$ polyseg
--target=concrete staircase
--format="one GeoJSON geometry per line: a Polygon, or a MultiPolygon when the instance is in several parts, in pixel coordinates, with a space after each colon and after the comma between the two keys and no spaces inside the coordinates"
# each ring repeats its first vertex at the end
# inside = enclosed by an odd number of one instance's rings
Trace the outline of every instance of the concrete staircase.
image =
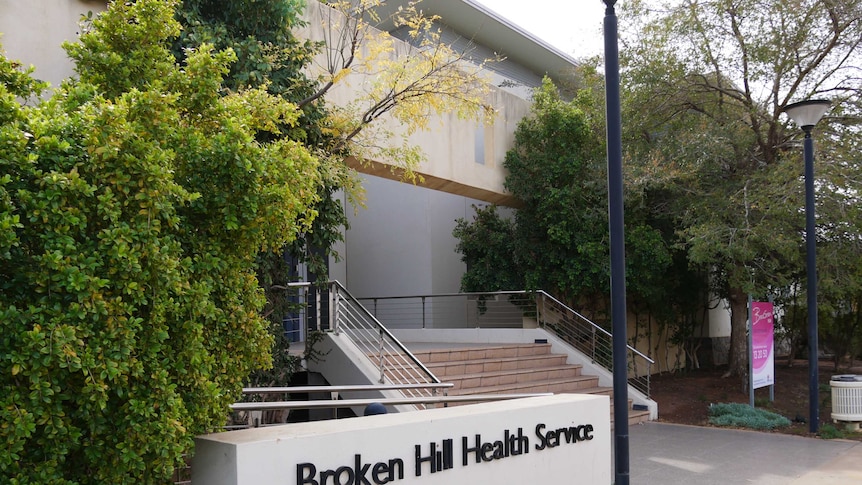
{"type": "MultiPolygon", "coordinates": [[[[566,364],[566,355],[552,354],[550,344],[537,343],[451,348],[439,348],[424,350],[411,350],[416,357],[444,382],[454,383],[454,388],[449,391],[449,395],[527,393],[574,393],[612,395],[612,388],[600,387],[598,377],[581,374],[581,365],[566,364]]],[[[633,410],[629,401],[629,425],[649,420],[649,412],[633,410]]],[[[611,399],[611,414],[613,407],[613,399],[611,399]]]]}

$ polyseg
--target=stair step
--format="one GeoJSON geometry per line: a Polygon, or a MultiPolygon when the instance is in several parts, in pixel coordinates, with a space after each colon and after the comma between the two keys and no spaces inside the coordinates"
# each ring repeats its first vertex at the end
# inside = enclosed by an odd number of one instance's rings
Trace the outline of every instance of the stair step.
{"type": "Polygon", "coordinates": [[[650,417],[650,412],[647,410],[642,411],[636,410],[629,408],[628,413],[628,419],[629,425],[636,425],[641,423],[648,422],[650,417]]]}
{"type": "Polygon", "coordinates": [[[426,365],[442,362],[464,361],[490,359],[507,358],[541,355],[550,355],[551,344],[525,344],[458,348],[448,349],[435,349],[412,352],[416,357],[426,365]]]}
{"type": "Polygon", "coordinates": [[[462,375],[489,372],[494,372],[565,365],[567,359],[565,355],[548,354],[546,355],[534,355],[519,357],[489,358],[457,361],[446,361],[430,363],[424,363],[438,378],[453,375],[462,375]]]}
{"type": "Polygon", "coordinates": [[[550,379],[542,381],[516,383],[468,388],[454,389],[449,392],[450,395],[477,394],[496,394],[519,393],[568,393],[581,392],[587,389],[597,389],[598,378],[593,376],[576,376],[576,377],[557,379],[550,379]]]}
{"type": "MultiPolygon", "coordinates": [[[[565,355],[551,353],[551,344],[528,344],[448,348],[414,351],[414,355],[433,373],[445,382],[451,382],[456,386],[447,392],[451,395],[535,393],[568,393],[606,395],[611,397],[609,411],[613,417],[613,389],[609,387],[600,387],[596,376],[582,375],[582,366],[569,364],[565,355]]],[[[649,420],[649,411],[634,411],[628,399],[628,421],[631,426],[649,420]]],[[[386,373],[394,378],[400,370],[397,365],[386,373]]]]}
{"type": "Polygon", "coordinates": [[[565,365],[553,366],[530,369],[521,369],[459,375],[446,375],[445,380],[454,384],[454,389],[482,387],[529,382],[536,382],[551,379],[571,378],[581,376],[582,365],[565,365]]]}

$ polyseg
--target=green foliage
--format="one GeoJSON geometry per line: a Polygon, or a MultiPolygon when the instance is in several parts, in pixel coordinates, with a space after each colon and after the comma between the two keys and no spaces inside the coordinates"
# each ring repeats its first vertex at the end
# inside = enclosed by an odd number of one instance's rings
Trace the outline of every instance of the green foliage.
{"type": "Polygon", "coordinates": [[[192,445],[192,436],[219,427],[251,370],[269,365],[270,336],[259,312],[264,302],[253,270],[256,253],[281,247],[307,229],[314,216],[317,161],[300,144],[287,140],[257,142],[254,135],[296,122],[297,108],[258,89],[220,96],[222,77],[236,56],[204,46],[189,54],[182,68],[169,52],[170,37],[179,32],[171,1],[141,0],[133,3],[114,2],[67,51],[77,64],[80,81],[65,83],[48,102],[33,108],[17,105],[14,95],[33,91],[34,84],[21,77],[6,60],[0,66],[0,238],[0,411],[2,415],[0,473],[16,484],[163,483],[192,445]]]}
{"type": "Polygon", "coordinates": [[[717,403],[709,406],[709,423],[717,426],[736,427],[746,428],[760,430],[772,430],[776,428],[791,426],[790,420],[776,413],[761,409],[753,408],[747,404],[737,403],[717,403]]]}
{"type": "MultiPolygon", "coordinates": [[[[301,0],[182,0],[176,15],[183,28],[172,47],[176,58],[182,60],[188,51],[196,49],[205,44],[212,44],[217,50],[232,49],[237,57],[223,81],[223,87],[230,92],[247,88],[266,87],[268,92],[297,104],[314,94],[315,85],[303,72],[318,48],[310,42],[297,39],[292,33],[292,29],[302,25],[300,17],[306,3],[301,0]]],[[[298,123],[284,129],[284,134],[290,138],[314,146],[321,141],[320,122],[325,113],[321,103],[304,106],[298,123]]]]}
{"type": "Polygon", "coordinates": [[[824,423],[820,428],[819,437],[823,439],[850,439],[857,440],[862,436],[856,429],[855,424],[852,423],[847,425],[844,429],[837,427],[830,423],[824,423]]]}
{"type": "MultiPolygon", "coordinates": [[[[332,247],[343,238],[343,230],[349,224],[340,199],[331,196],[341,189],[354,198],[359,190],[354,172],[346,167],[343,152],[332,150],[334,140],[328,130],[328,111],[322,97],[317,97],[317,83],[305,75],[320,45],[296,38],[292,30],[303,25],[301,15],[307,2],[299,0],[183,0],[177,11],[177,18],[183,27],[173,46],[174,56],[183,60],[188,52],[208,42],[219,49],[231,49],[238,56],[221,83],[226,93],[248,88],[265,88],[267,92],[300,106],[299,116],[295,123],[279,127],[281,131],[277,136],[267,132],[257,132],[258,139],[271,140],[276,136],[301,142],[315,152],[319,157],[316,211],[317,215],[308,230],[290,242],[285,249],[294,257],[308,265],[310,273],[325,281],[328,274],[327,258],[339,256],[332,247]]],[[[269,290],[269,284],[283,284],[289,276],[280,254],[268,253],[260,258],[260,272],[270,305],[277,311],[270,314],[273,322],[285,311],[283,292],[269,290]]]]}
{"type": "Polygon", "coordinates": [[[516,260],[517,256],[514,221],[499,214],[494,205],[481,208],[476,206],[473,222],[458,218],[453,234],[459,240],[456,251],[462,254],[462,259],[467,265],[467,270],[461,280],[461,291],[469,292],[518,290],[525,286],[516,260]]]}
{"type": "MultiPolygon", "coordinates": [[[[604,141],[600,102],[593,93],[596,89],[582,88],[572,102],[563,101],[548,79],[536,90],[531,115],[520,122],[516,130],[514,147],[507,153],[505,165],[509,172],[505,185],[522,203],[513,222],[499,216],[494,208],[478,209],[472,223],[460,219],[454,234],[459,240],[458,250],[469,267],[462,280],[462,289],[476,291],[525,287],[531,289],[543,288],[581,305],[591,302],[592,310],[603,311],[609,284],[606,179],[604,168],[604,141]]],[[[628,199],[629,209],[627,235],[627,266],[634,296],[648,300],[655,296],[671,264],[671,252],[661,232],[646,222],[638,197],[628,199]]]]}
{"type": "Polygon", "coordinates": [[[546,79],[542,87],[535,92],[531,115],[521,121],[516,129],[514,147],[507,153],[504,165],[509,171],[505,184],[507,189],[523,203],[516,213],[517,235],[526,285],[530,288],[542,288],[568,295],[578,295],[597,290],[602,293],[608,284],[606,187],[602,161],[603,142],[590,125],[583,105],[562,101],[550,81],[546,79]]]}
{"type": "Polygon", "coordinates": [[[250,385],[286,385],[299,365],[299,360],[288,352],[289,344],[284,335],[283,319],[295,309],[286,285],[290,282],[305,279],[306,275],[296,274],[289,262],[301,262],[307,265],[311,277],[326,282],[328,274],[327,258],[338,257],[332,246],[343,239],[342,230],[347,227],[347,218],[340,200],[331,196],[334,192],[344,188],[349,193],[356,190],[353,172],[346,167],[342,157],[324,153],[333,141],[326,133],[327,111],[323,98],[307,102],[316,92],[316,83],[304,74],[319,46],[296,38],[292,30],[302,25],[301,14],[306,2],[298,0],[183,0],[175,16],[184,28],[173,44],[173,54],[179,61],[205,44],[212,44],[219,49],[230,49],[238,56],[221,82],[225,94],[248,88],[262,88],[272,95],[301,106],[296,122],[279,126],[280,132],[258,131],[254,136],[259,140],[287,139],[302,143],[318,154],[315,212],[316,216],[306,230],[277,251],[262,252],[257,258],[257,275],[267,300],[264,314],[268,319],[273,341],[273,368],[255,371],[250,377],[250,385]]]}
{"type": "Polygon", "coordinates": [[[686,2],[660,10],[652,9],[643,0],[632,0],[625,6],[637,21],[627,22],[629,47],[623,52],[627,146],[641,183],[657,196],[652,206],[676,223],[679,242],[693,265],[710,270],[711,292],[730,301],[732,310],[731,371],[742,375],[745,371],[746,294],[782,293],[798,282],[804,260],[802,163],[798,127],[790,126],[783,110],[791,101],[825,97],[835,100],[835,110],[817,126],[818,157],[833,163],[817,164],[818,186],[829,190],[817,190],[819,238],[835,243],[836,258],[830,258],[822,268],[824,292],[836,290],[848,280],[828,274],[848,274],[838,268],[859,259],[851,251],[862,230],[856,207],[858,192],[850,180],[858,176],[859,134],[860,92],[858,80],[851,73],[859,61],[858,46],[862,33],[862,2],[854,0],[839,3],[810,0],[780,4],[764,0],[686,2]]]}

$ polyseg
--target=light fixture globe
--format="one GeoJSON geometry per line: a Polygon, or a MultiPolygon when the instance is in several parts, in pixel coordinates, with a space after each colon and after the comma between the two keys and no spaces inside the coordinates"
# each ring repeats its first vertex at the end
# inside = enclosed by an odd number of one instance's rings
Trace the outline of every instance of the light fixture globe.
{"type": "Polygon", "coordinates": [[[784,108],[784,112],[801,128],[810,128],[817,124],[830,107],[832,102],[825,100],[807,100],[790,104],[784,108]]]}

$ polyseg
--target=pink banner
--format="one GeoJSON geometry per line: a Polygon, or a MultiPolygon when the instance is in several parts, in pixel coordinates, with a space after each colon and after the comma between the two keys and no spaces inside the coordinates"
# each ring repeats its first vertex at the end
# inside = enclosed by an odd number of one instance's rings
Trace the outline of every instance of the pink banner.
{"type": "Polygon", "coordinates": [[[774,385],[774,311],[772,303],[764,302],[752,302],[751,317],[752,347],[751,352],[752,372],[752,381],[754,389],[767,386],[774,385]]]}

